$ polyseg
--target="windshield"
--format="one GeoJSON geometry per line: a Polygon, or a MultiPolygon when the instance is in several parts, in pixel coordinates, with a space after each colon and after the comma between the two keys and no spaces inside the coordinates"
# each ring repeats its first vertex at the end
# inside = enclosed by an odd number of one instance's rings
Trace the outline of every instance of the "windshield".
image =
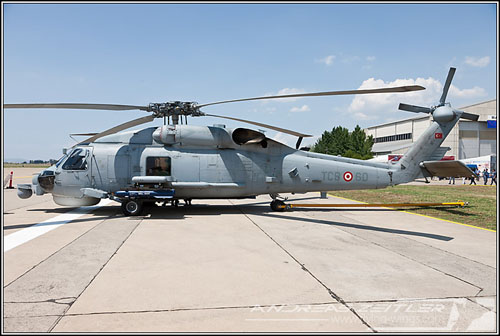
{"type": "Polygon", "coordinates": [[[62,167],[65,170],[86,170],[87,168],[86,155],[87,157],[87,150],[82,149],[80,148],[76,148],[70,155],[62,167]]]}
{"type": "Polygon", "coordinates": [[[66,159],[68,155],[66,154],[65,154],[56,162],[55,166],[58,167],[59,167],[59,166],[65,159],[65,157],[66,159]]]}

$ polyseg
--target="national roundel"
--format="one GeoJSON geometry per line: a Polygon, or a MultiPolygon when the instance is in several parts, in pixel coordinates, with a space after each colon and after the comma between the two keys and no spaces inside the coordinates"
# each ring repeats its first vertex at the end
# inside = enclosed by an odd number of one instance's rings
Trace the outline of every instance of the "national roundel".
{"type": "Polygon", "coordinates": [[[346,182],[350,182],[353,178],[353,174],[350,172],[348,171],[344,173],[343,176],[343,177],[346,182]]]}

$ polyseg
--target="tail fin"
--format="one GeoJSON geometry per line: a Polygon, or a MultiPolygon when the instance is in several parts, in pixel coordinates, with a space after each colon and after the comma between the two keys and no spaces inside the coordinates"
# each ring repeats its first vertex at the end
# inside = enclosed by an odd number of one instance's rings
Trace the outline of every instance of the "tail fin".
{"type": "Polygon", "coordinates": [[[442,95],[438,105],[429,108],[404,104],[400,104],[399,109],[407,111],[421,113],[428,113],[432,115],[433,119],[432,123],[401,159],[395,167],[392,180],[394,184],[406,183],[412,181],[419,176],[421,172],[420,163],[424,161],[432,159],[433,156],[459,120],[461,118],[476,120],[479,116],[452,109],[450,104],[444,103],[453,77],[456,68],[450,68],[444,87],[442,95]]]}
{"type": "Polygon", "coordinates": [[[434,155],[460,118],[460,116],[455,116],[455,118],[448,122],[440,123],[435,120],[433,120],[431,124],[408,151],[399,161],[395,167],[397,171],[393,177],[393,183],[398,184],[412,181],[419,176],[421,172],[420,163],[427,160],[431,160],[434,155]]]}

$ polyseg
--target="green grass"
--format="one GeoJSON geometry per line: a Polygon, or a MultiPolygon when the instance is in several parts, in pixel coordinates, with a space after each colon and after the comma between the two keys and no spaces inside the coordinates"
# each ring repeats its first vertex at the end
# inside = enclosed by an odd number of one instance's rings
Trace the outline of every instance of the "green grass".
{"type": "Polygon", "coordinates": [[[4,168],[17,168],[21,167],[32,168],[47,168],[51,166],[50,164],[33,164],[25,163],[27,164],[19,163],[4,163],[4,168]]]}
{"type": "Polygon", "coordinates": [[[497,204],[496,191],[496,186],[472,185],[428,185],[420,186],[408,185],[404,186],[403,185],[383,189],[369,190],[334,191],[329,194],[369,203],[407,203],[430,202],[437,203],[463,201],[470,203],[465,208],[456,207],[409,207],[395,208],[397,209],[471,225],[489,229],[496,230],[496,208],[497,204]]]}

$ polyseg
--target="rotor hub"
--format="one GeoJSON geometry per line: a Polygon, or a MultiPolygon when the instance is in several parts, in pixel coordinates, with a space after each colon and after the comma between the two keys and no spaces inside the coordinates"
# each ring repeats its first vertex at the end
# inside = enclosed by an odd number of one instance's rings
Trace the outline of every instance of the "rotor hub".
{"type": "Polygon", "coordinates": [[[159,103],[151,103],[148,105],[149,109],[153,114],[156,118],[175,116],[187,115],[194,116],[202,116],[203,114],[198,107],[196,102],[191,102],[171,101],[173,102],[159,103]]]}
{"type": "Polygon", "coordinates": [[[455,114],[453,110],[450,106],[446,105],[445,105],[437,107],[433,112],[432,115],[434,119],[435,120],[439,122],[448,122],[454,119],[455,118],[455,114]]]}

